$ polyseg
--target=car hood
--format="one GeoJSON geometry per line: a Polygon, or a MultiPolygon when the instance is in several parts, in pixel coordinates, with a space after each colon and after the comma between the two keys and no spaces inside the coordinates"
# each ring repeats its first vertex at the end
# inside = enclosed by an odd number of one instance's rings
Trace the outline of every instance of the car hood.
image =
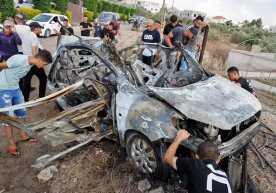
{"type": "Polygon", "coordinates": [[[149,89],[172,106],[181,112],[187,117],[194,120],[209,124],[224,130],[228,130],[254,115],[261,110],[261,105],[255,96],[227,79],[217,75],[205,80],[180,88],[158,88],[149,86],[149,89]]]}

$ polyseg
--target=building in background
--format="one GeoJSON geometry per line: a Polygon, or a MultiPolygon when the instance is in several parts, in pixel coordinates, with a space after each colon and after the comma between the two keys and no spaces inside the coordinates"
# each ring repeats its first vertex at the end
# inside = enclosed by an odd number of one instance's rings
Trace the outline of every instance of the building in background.
{"type": "Polygon", "coordinates": [[[137,5],[139,0],[123,0],[122,3],[128,5],[135,5],[136,6],[137,5]]]}
{"type": "Polygon", "coordinates": [[[139,5],[145,9],[152,12],[153,13],[158,13],[160,11],[161,7],[160,3],[148,1],[138,1],[138,5],[139,5]]]}
{"type": "Polygon", "coordinates": [[[227,19],[225,17],[221,16],[215,16],[211,18],[211,22],[215,23],[224,24],[226,23],[227,19]]]}
{"type": "Polygon", "coordinates": [[[198,16],[203,16],[201,17],[206,18],[207,14],[203,12],[199,11],[189,10],[183,10],[179,12],[179,17],[185,17],[190,19],[193,20],[198,16]]]}
{"type": "Polygon", "coordinates": [[[269,28],[268,32],[272,33],[276,33],[276,25],[274,26],[269,27],[269,28]]]}

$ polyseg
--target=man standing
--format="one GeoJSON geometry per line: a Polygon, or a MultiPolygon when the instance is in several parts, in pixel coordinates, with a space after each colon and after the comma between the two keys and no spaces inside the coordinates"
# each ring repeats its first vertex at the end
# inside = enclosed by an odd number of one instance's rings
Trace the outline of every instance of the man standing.
{"type": "Polygon", "coordinates": [[[220,161],[218,147],[212,142],[208,141],[201,143],[198,147],[196,155],[196,159],[192,158],[180,158],[175,156],[177,149],[181,142],[187,140],[190,135],[186,130],[179,130],[176,137],[173,142],[168,149],[164,157],[164,161],[176,170],[180,176],[187,175],[189,180],[188,187],[188,192],[195,193],[232,193],[228,177],[224,171],[219,168],[218,164],[220,161]]]}
{"type": "Polygon", "coordinates": [[[22,41],[22,45],[18,45],[18,51],[21,55],[23,52],[23,54],[32,55],[24,52],[29,49],[29,45],[28,43],[31,31],[29,26],[24,25],[23,16],[20,14],[16,14],[14,18],[16,25],[15,24],[16,32],[17,32],[19,36],[22,41]]]}
{"type": "Polygon", "coordinates": [[[74,35],[73,27],[72,29],[69,25],[69,23],[68,19],[64,19],[63,21],[63,25],[67,30],[67,31],[62,27],[61,26],[59,33],[55,28],[54,30],[55,32],[58,36],[63,35],[74,35]]]}
{"type": "Polygon", "coordinates": [[[17,14],[21,14],[23,18],[23,22],[24,21],[26,20],[26,16],[21,10],[20,6],[18,6],[16,7],[16,11],[15,16],[17,14]]]}
{"type": "MultiPolygon", "coordinates": [[[[20,104],[24,102],[23,99],[22,94],[19,88],[19,80],[26,75],[33,65],[38,68],[42,68],[46,65],[52,62],[52,57],[50,53],[46,50],[42,50],[34,56],[22,55],[15,55],[11,57],[5,62],[0,63],[0,108],[2,108],[20,104]]],[[[9,151],[12,156],[19,156],[20,152],[17,148],[13,135],[13,129],[9,124],[3,123],[5,129],[8,141],[9,151]]],[[[28,136],[24,131],[20,130],[19,137],[21,141],[30,142],[36,142],[37,139],[28,136]]],[[[26,115],[25,109],[18,109],[13,112],[18,119],[24,119],[26,115]]],[[[10,112],[4,112],[4,114],[10,115],[10,112]]]]}
{"type": "MultiPolygon", "coordinates": [[[[147,24],[147,29],[143,32],[141,40],[145,43],[154,43],[156,44],[160,42],[161,41],[160,36],[160,35],[159,31],[155,29],[155,24],[153,20],[149,20],[147,24]]],[[[142,58],[143,63],[144,63],[150,66],[152,65],[152,62],[155,57],[157,50],[157,48],[155,47],[150,48],[146,47],[143,51],[143,60],[142,58]]]]}
{"type": "Polygon", "coordinates": [[[88,22],[88,18],[85,14],[83,17],[83,20],[80,24],[81,37],[82,36],[90,36],[90,31],[92,31],[93,27],[92,29],[92,25],[88,22]]]}
{"type": "Polygon", "coordinates": [[[187,48],[189,54],[195,59],[196,59],[196,56],[199,51],[200,51],[201,45],[199,44],[198,43],[199,36],[202,30],[201,29],[203,24],[204,18],[201,16],[197,16],[195,20],[193,21],[193,25],[192,25],[187,28],[190,28],[195,27],[198,31],[194,38],[190,40],[186,47],[186,50],[187,48]]]}
{"type": "Polygon", "coordinates": [[[0,58],[1,56],[0,62],[2,61],[6,61],[12,56],[16,54],[18,54],[18,48],[17,46],[22,44],[22,42],[19,36],[16,31],[14,24],[10,21],[9,20],[5,20],[3,26],[3,31],[4,32],[0,33],[0,58]]]}
{"type": "Polygon", "coordinates": [[[165,38],[171,31],[172,29],[176,27],[178,27],[182,26],[178,24],[178,19],[176,15],[172,15],[170,18],[170,23],[166,25],[165,26],[163,33],[163,37],[165,38]]]}
{"type": "Polygon", "coordinates": [[[101,37],[102,33],[102,28],[99,24],[99,19],[95,19],[94,22],[94,27],[93,25],[94,31],[94,37],[101,37]]]}
{"type": "MultiPolygon", "coordinates": [[[[45,72],[43,68],[38,68],[34,65],[26,75],[23,79],[23,88],[22,90],[24,97],[25,102],[29,101],[29,97],[31,89],[31,80],[34,74],[38,77],[39,81],[39,98],[41,98],[45,96],[47,80],[47,77],[45,72]]],[[[24,54],[35,56],[41,48],[41,46],[37,37],[41,32],[41,27],[38,22],[34,22],[30,23],[31,32],[29,36],[28,46],[26,46],[26,51],[25,49],[24,54]]]]}

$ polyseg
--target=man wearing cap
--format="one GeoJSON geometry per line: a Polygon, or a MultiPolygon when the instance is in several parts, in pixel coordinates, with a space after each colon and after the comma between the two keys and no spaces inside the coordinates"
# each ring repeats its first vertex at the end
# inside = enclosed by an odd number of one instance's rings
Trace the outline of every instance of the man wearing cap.
{"type": "MultiPolygon", "coordinates": [[[[39,98],[41,98],[45,96],[47,80],[47,77],[45,72],[43,68],[37,68],[36,66],[32,66],[32,67],[25,77],[23,79],[23,84],[22,91],[24,98],[25,102],[29,101],[29,97],[31,89],[31,80],[34,74],[38,77],[39,81],[39,98]]],[[[24,54],[35,56],[42,47],[40,44],[37,36],[41,33],[41,28],[44,28],[37,22],[34,22],[30,23],[31,32],[29,35],[29,39],[27,48],[24,52],[24,54]]]]}
{"type": "Polygon", "coordinates": [[[18,45],[18,52],[22,54],[33,55],[27,51],[31,49],[30,43],[29,45],[30,37],[29,39],[31,31],[29,26],[24,25],[23,16],[20,14],[16,14],[14,18],[16,25],[15,24],[16,32],[17,32],[19,36],[22,41],[22,45],[18,45]]]}
{"type": "MultiPolygon", "coordinates": [[[[5,62],[0,62],[0,108],[2,108],[20,104],[24,102],[22,94],[19,88],[19,80],[28,73],[32,66],[36,66],[38,68],[42,68],[46,65],[52,62],[52,57],[49,51],[43,49],[34,56],[22,55],[18,54],[11,57],[5,62]]],[[[16,157],[20,155],[20,151],[18,151],[13,135],[13,128],[6,123],[2,123],[5,129],[8,141],[9,149],[8,150],[11,155],[16,157]]],[[[9,115],[15,115],[19,120],[20,118],[23,122],[26,115],[25,109],[18,109],[13,112],[8,111],[2,113],[9,115]]],[[[20,130],[19,137],[20,140],[26,142],[37,142],[37,139],[30,137],[22,130],[20,130]]]]}
{"type": "Polygon", "coordinates": [[[14,24],[10,21],[9,20],[5,20],[3,26],[3,31],[4,32],[0,33],[0,58],[1,56],[0,62],[2,61],[6,61],[12,56],[16,54],[18,54],[18,48],[17,46],[22,44],[22,42],[19,36],[16,31],[14,24]]]}

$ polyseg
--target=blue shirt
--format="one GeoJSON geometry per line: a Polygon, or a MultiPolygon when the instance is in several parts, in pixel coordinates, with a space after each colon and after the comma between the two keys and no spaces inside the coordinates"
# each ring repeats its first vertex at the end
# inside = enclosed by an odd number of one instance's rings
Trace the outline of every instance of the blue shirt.
{"type": "Polygon", "coordinates": [[[16,54],[18,54],[18,48],[17,46],[22,44],[22,42],[19,36],[16,32],[14,32],[9,35],[4,35],[3,31],[1,34],[0,32],[0,56],[1,56],[3,60],[7,60],[10,57],[16,54]]]}
{"type": "Polygon", "coordinates": [[[28,61],[28,55],[14,55],[7,60],[7,64],[8,68],[0,71],[0,90],[14,90],[19,88],[19,80],[23,77],[28,73],[32,66],[28,61]]]}

